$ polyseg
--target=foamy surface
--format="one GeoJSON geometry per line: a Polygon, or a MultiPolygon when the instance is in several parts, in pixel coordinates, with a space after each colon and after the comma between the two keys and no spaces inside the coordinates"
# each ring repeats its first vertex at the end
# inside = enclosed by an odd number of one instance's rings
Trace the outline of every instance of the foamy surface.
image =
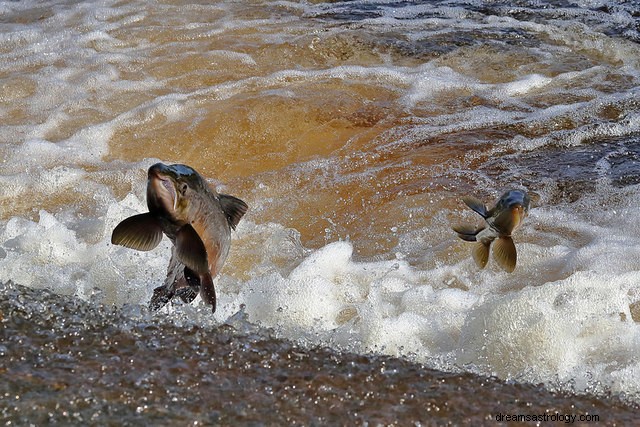
{"type": "Polygon", "coordinates": [[[125,217],[145,211],[146,168],[158,161],[187,163],[211,179],[211,184],[248,202],[250,210],[233,235],[231,254],[216,283],[219,310],[212,316],[199,300],[191,306],[175,305],[157,313],[157,318],[178,318],[182,324],[216,328],[241,311],[249,321],[303,346],[327,346],[334,350],[402,357],[438,370],[473,373],[575,393],[612,394],[637,403],[640,390],[640,223],[638,163],[640,156],[640,54],[637,13],[632,6],[609,2],[526,2],[514,6],[468,1],[415,4],[404,2],[224,2],[199,5],[137,2],[0,2],[0,279],[109,306],[145,306],[165,275],[170,253],[169,240],[145,254],[109,244],[112,228],[125,217]],[[530,215],[515,236],[519,262],[513,274],[502,272],[491,259],[486,270],[478,270],[470,256],[470,248],[449,229],[453,223],[479,221],[459,200],[472,194],[492,204],[505,188],[526,187],[534,198],[530,215]]]}
{"type": "Polygon", "coordinates": [[[182,317],[158,318],[137,306],[109,307],[41,290],[0,283],[0,311],[13,313],[11,317],[3,319],[3,330],[8,337],[0,346],[4,369],[10,372],[0,384],[3,395],[2,417],[7,424],[54,424],[77,425],[117,423],[121,425],[201,425],[255,424],[260,425],[305,425],[388,424],[401,423],[434,425],[453,424],[503,424],[519,414],[541,422],[560,422],[581,425],[594,421],[601,425],[627,425],[635,423],[635,410],[614,398],[605,399],[550,392],[539,386],[513,383],[462,373],[445,373],[398,358],[337,352],[330,348],[312,348],[272,337],[269,331],[248,323],[241,312],[216,327],[179,324],[182,317]]]}

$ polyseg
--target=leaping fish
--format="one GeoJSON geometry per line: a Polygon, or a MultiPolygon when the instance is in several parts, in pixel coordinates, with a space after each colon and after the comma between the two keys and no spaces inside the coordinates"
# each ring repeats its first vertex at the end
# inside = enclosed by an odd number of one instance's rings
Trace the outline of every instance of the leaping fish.
{"type": "Polygon", "coordinates": [[[490,210],[480,201],[473,197],[462,198],[465,204],[485,219],[486,225],[478,227],[466,225],[452,227],[460,238],[466,241],[477,242],[472,250],[473,259],[480,268],[484,268],[488,261],[491,243],[496,240],[493,250],[494,258],[501,267],[508,272],[514,271],[517,259],[517,253],[511,235],[521,225],[529,210],[530,198],[523,190],[509,190],[503,194],[494,207],[490,210]]]}
{"type": "Polygon", "coordinates": [[[150,302],[150,308],[156,310],[162,307],[176,295],[187,303],[193,301],[199,292],[203,300],[212,307],[214,313],[216,308],[216,297],[213,280],[223,266],[229,251],[231,229],[235,229],[248,208],[247,204],[238,198],[229,195],[219,194],[191,167],[181,164],[167,165],[158,162],[148,169],[147,196],[147,204],[149,212],[129,217],[118,224],[113,231],[111,243],[142,251],[147,251],[157,247],[164,233],[173,243],[171,259],[164,285],[156,288],[150,302]]]}

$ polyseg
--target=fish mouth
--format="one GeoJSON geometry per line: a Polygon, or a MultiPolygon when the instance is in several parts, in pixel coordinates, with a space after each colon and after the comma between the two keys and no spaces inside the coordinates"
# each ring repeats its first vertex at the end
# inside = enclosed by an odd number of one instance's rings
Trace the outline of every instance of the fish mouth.
{"type": "Polygon", "coordinates": [[[516,213],[524,213],[524,207],[523,205],[519,203],[516,203],[509,206],[510,210],[515,214],[516,213]]]}
{"type": "Polygon", "coordinates": [[[523,205],[519,203],[515,203],[510,206],[511,217],[512,221],[512,229],[515,229],[519,227],[523,221],[523,220],[526,215],[526,210],[523,205]]]}
{"type": "Polygon", "coordinates": [[[148,175],[147,200],[150,211],[159,210],[169,213],[175,212],[178,199],[174,182],[166,165],[158,163],[149,168],[148,175]]]}
{"type": "Polygon", "coordinates": [[[506,236],[510,236],[514,230],[516,230],[522,223],[527,212],[526,206],[518,202],[513,202],[503,208],[496,216],[491,223],[491,226],[501,235],[506,236]]]}

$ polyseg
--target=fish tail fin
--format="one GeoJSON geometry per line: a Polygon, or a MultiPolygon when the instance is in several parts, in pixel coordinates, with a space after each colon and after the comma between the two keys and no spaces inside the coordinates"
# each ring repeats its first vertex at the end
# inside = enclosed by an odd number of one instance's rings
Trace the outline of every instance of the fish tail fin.
{"type": "Polygon", "coordinates": [[[200,295],[204,302],[212,306],[212,312],[216,312],[216,297],[215,290],[212,278],[210,274],[205,274],[200,277],[200,285],[201,283],[200,291],[200,295]]]}
{"type": "Polygon", "coordinates": [[[188,304],[190,303],[197,297],[198,293],[197,291],[190,287],[182,287],[184,288],[177,289],[175,295],[179,297],[184,303],[188,304]]]}
{"type": "Polygon", "coordinates": [[[457,234],[460,239],[467,241],[473,242],[477,241],[476,235],[486,228],[484,226],[476,227],[469,225],[458,225],[451,228],[457,233],[457,234]]]}
{"type": "Polygon", "coordinates": [[[482,269],[487,265],[488,260],[489,256],[489,252],[491,241],[478,241],[474,246],[472,250],[472,256],[477,265],[482,269]]]}
{"type": "Polygon", "coordinates": [[[513,239],[509,236],[500,236],[495,243],[493,252],[494,258],[501,267],[508,272],[513,272],[515,268],[517,259],[517,253],[513,239]]]}

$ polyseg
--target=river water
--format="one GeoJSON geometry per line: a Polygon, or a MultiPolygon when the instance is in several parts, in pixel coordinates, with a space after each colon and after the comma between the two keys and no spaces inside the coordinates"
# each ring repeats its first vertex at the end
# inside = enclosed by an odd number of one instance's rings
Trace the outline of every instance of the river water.
{"type": "Polygon", "coordinates": [[[603,422],[626,422],[640,399],[640,112],[640,9],[638,2],[593,1],[296,1],[0,1],[0,281],[4,283],[1,300],[2,416],[14,423],[217,423],[298,424],[429,422],[432,408],[456,407],[430,422],[490,422],[496,410],[599,413],[603,422]],[[191,165],[220,190],[245,200],[250,208],[233,235],[230,256],[217,280],[218,310],[214,315],[198,300],[191,305],[175,304],[152,315],[145,309],[154,288],[163,282],[171,251],[167,239],[149,253],[110,245],[112,228],[125,217],[145,211],[146,168],[158,161],[191,165]],[[519,257],[515,272],[506,274],[492,259],[483,271],[472,262],[469,244],[458,239],[450,226],[480,220],[460,199],[471,194],[491,204],[508,188],[525,188],[533,199],[528,218],[514,235],[519,257]],[[428,401],[429,387],[445,383],[462,394],[428,401]],[[372,375],[387,363],[400,376],[372,375]],[[293,388],[305,388],[308,400],[290,399],[293,388]],[[396,402],[413,389],[411,410],[396,402]],[[542,406],[508,406],[501,392],[515,401],[542,406]],[[218,389],[211,404],[204,389],[218,389]],[[223,371],[220,359],[235,358],[223,371]]]}

